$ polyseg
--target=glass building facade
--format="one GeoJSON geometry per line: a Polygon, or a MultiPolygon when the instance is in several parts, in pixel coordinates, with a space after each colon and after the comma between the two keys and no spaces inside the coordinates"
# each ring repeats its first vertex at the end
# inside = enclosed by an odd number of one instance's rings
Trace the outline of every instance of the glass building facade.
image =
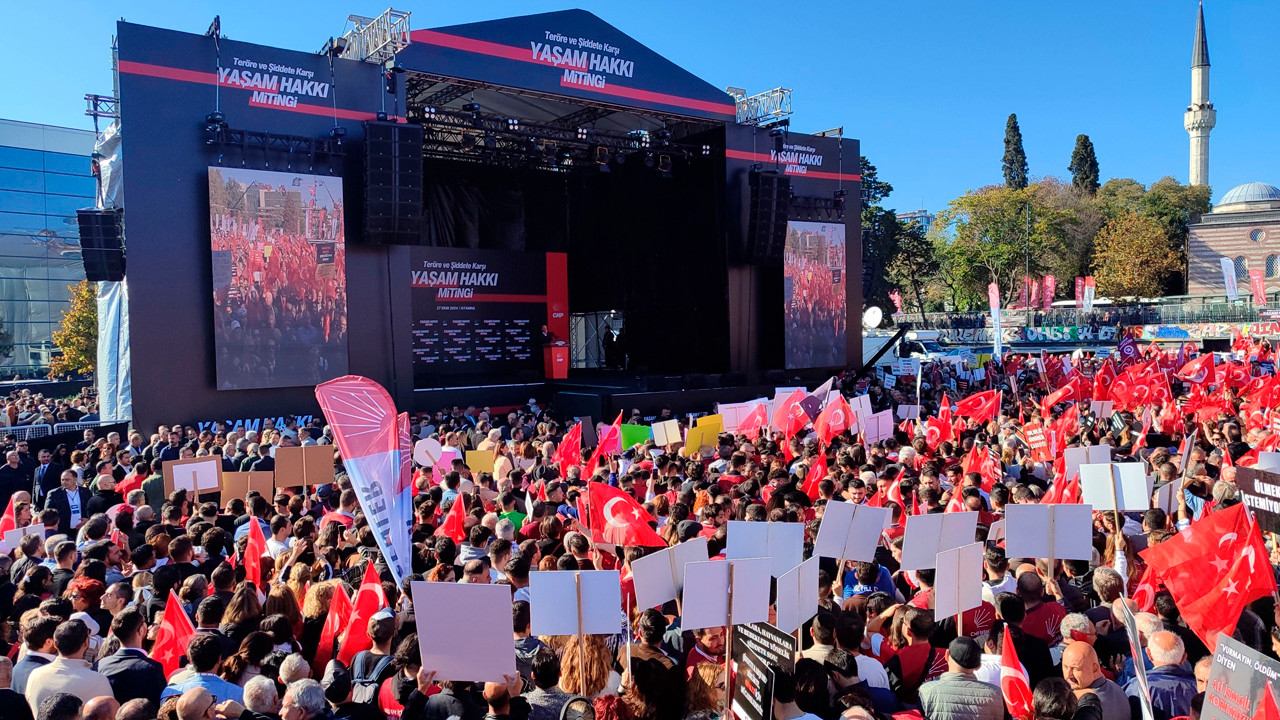
{"type": "Polygon", "coordinates": [[[97,181],[91,175],[91,157],[94,147],[94,132],[0,119],[0,322],[12,338],[13,345],[0,350],[0,379],[43,377],[55,350],[51,337],[68,305],[71,287],[85,278],[79,243],[76,209],[93,207],[97,181]]]}

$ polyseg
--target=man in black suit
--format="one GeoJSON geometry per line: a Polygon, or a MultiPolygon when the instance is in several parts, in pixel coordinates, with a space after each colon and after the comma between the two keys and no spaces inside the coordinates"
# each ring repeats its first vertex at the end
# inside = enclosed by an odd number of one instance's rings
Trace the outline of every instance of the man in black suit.
{"type": "Polygon", "coordinates": [[[147,632],[145,618],[138,609],[130,607],[123,610],[111,621],[111,633],[121,640],[122,648],[115,653],[99,660],[97,671],[107,678],[117,701],[122,704],[136,698],[154,700],[159,697],[166,684],[166,680],[162,664],[150,658],[141,647],[147,632]]]}
{"type": "Polygon", "coordinates": [[[41,506],[47,494],[59,486],[59,480],[64,470],[62,466],[52,461],[52,453],[47,449],[41,449],[38,455],[38,463],[33,473],[33,483],[32,500],[34,504],[41,506]]]}
{"type": "Polygon", "coordinates": [[[258,446],[258,456],[249,465],[249,470],[255,472],[269,472],[274,471],[274,459],[270,456],[271,446],[264,442],[258,446]]]}
{"type": "Polygon", "coordinates": [[[8,687],[11,681],[13,670],[13,662],[7,657],[0,657],[0,687],[0,710],[0,720],[34,720],[32,712],[23,695],[20,694],[8,687]]]}
{"type": "Polygon", "coordinates": [[[0,502],[7,506],[9,499],[15,492],[28,489],[30,475],[22,464],[20,454],[15,450],[7,453],[5,457],[6,463],[0,466],[0,502]]]}
{"type": "Polygon", "coordinates": [[[61,486],[48,493],[44,508],[57,510],[59,515],[58,532],[73,537],[72,533],[88,518],[87,506],[91,496],[87,488],[78,486],[78,478],[74,470],[64,470],[61,476],[61,486]]]}

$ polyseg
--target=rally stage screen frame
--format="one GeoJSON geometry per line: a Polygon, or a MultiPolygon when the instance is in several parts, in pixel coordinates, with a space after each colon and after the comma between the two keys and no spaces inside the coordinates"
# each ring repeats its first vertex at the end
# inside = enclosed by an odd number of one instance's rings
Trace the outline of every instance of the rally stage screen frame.
{"type": "Polygon", "coordinates": [[[783,276],[785,365],[787,369],[842,367],[847,365],[847,329],[846,246],[845,225],[840,222],[813,222],[789,221],[785,240],[783,276]]]}

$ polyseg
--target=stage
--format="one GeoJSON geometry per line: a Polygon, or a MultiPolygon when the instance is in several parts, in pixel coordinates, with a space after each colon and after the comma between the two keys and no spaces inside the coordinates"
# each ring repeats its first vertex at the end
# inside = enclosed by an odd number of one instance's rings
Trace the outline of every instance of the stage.
{"type": "Polygon", "coordinates": [[[739,120],[736,99],[588,12],[572,10],[409,32],[386,62],[273,48],[121,22],[118,26],[128,278],[128,338],[118,349],[130,362],[135,426],[317,414],[314,385],[345,373],[366,376],[384,386],[400,409],[419,414],[452,405],[519,405],[534,397],[570,415],[704,411],[710,404],[768,395],[788,377],[818,378],[855,366],[861,356],[861,257],[858,140],[793,132],[786,121],[739,120]],[[577,358],[596,340],[571,327],[570,318],[625,317],[616,342],[630,372],[572,367],[562,379],[549,379],[542,353],[548,339],[563,341],[577,358]]]}

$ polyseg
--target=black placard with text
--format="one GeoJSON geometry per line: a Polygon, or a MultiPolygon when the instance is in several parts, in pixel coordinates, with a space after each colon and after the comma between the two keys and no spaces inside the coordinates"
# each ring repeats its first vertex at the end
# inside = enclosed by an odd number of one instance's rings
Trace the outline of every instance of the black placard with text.
{"type": "Polygon", "coordinates": [[[1242,493],[1246,503],[1250,508],[1261,529],[1268,532],[1280,532],[1280,473],[1238,466],[1236,484],[1242,493]]]}

